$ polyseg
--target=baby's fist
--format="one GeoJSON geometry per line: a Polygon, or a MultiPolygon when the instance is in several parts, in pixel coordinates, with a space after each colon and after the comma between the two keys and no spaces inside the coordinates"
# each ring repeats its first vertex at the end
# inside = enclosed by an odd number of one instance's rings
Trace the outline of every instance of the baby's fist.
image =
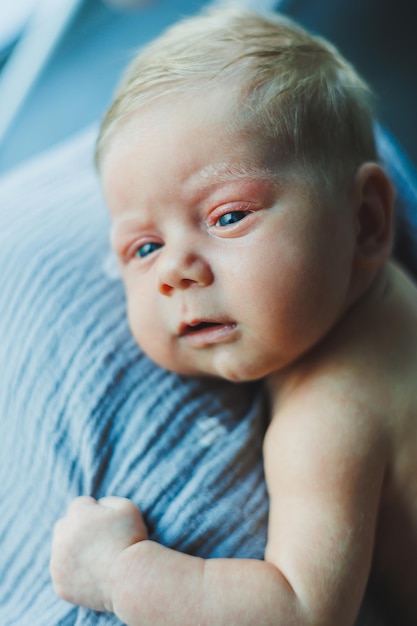
{"type": "Polygon", "coordinates": [[[79,497],[72,502],[65,517],[58,521],[54,530],[50,568],[53,584],[57,595],[70,602],[100,611],[112,610],[112,568],[120,554],[131,545],[148,538],[147,530],[140,512],[133,502],[125,498],[109,497],[103,498],[98,501],[89,497],[79,497]]]}

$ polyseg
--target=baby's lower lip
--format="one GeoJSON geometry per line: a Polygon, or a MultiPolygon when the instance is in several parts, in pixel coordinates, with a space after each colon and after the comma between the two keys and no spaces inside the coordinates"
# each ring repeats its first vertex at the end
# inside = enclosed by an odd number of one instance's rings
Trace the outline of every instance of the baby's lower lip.
{"type": "Polygon", "coordinates": [[[224,323],[214,323],[200,324],[194,327],[192,326],[188,326],[181,335],[182,339],[194,347],[203,347],[214,344],[230,341],[235,333],[237,325],[233,322],[226,322],[224,323]]]}

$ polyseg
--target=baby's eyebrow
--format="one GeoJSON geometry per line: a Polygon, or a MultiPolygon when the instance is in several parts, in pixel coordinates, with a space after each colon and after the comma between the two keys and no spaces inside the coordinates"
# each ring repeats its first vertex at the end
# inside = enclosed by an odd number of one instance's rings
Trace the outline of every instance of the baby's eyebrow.
{"type": "Polygon", "coordinates": [[[132,216],[128,214],[120,218],[113,220],[111,223],[109,231],[110,235],[110,239],[112,243],[119,238],[129,234],[133,229],[139,229],[144,226],[144,222],[136,214],[132,216]]]}
{"type": "Polygon", "coordinates": [[[220,186],[242,181],[253,182],[266,181],[270,184],[276,185],[279,181],[279,177],[276,171],[258,166],[247,164],[225,162],[221,163],[208,164],[193,174],[186,182],[183,189],[186,197],[189,199],[195,199],[215,191],[220,186]]]}
{"type": "Polygon", "coordinates": [[[229,162],[213,164],[207,165],[196,173],[191,180],[192,184],[198,184],[198,181],[206,181],[213,179],[217,182],[230,182],[241,179],[269,179],[277,177],[277,173],[268,168],[246,163],[239,163],[233,164],[229,162]]]}

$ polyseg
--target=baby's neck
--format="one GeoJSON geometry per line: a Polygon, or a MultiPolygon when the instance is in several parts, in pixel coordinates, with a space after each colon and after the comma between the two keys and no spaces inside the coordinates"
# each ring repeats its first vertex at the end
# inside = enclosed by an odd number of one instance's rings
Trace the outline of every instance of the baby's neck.
{"type": "Polygon", "coordinates": [[[281,370],[273,372],[267,376],[266,383],[272,405],[280,402],[283,396],[292,388],[294,383],[310,369],[312,363],[319,363],[323,355],[331,353],[335,344],[338,343],[350,327],[348,333],[352,332],[352,328],[360,326],[364,316],[369,316],[372,307],[379,308],[390,290],[392,268],[391,263],[387,263],[376,272],[364,275],[357,279],[350,290],[349,297],[339,317],[326,335],[298,358],[281,370]]]}

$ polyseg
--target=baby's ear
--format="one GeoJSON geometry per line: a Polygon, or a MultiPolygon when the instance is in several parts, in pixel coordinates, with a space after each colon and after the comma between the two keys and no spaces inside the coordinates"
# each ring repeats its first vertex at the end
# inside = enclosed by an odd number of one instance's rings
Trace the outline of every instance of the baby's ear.
{"type": "Polygon", "coordinates": [[[356,242],[356,265],[368,271],[375,271],[384,263],[391,253],[393,238],[393,220],[394,192],[392,184],[383,169],[377,163],[365,163],[358,168],[354,180],[354,199],[356,242]]]}

